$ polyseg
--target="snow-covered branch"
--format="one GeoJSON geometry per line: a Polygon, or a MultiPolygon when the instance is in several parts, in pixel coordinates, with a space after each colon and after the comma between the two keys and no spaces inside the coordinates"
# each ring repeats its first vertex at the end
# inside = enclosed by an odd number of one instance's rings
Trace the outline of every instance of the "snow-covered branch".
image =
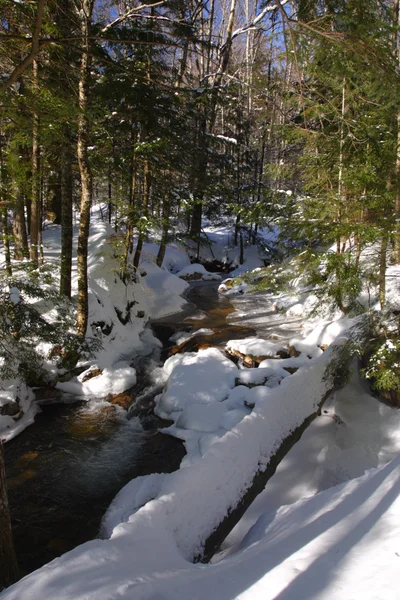
{"type": "Polygon", "coordinates": [[[119,24],[125,20],[135,15],[139,11],[143,9],[153,8],[165,4],[167,0],[161,0],[152,4],[143,4],[137,7],[131,9],[110,23],[101,30],[101,33],[105,33],[115,26],[119,24]]]}
{"type": "Polygon", "coordinates": [[[252,21],[234,31],[232,35],[232,40],[239,35],[240,35],[255,27],[267,14],[276,10],[282,7],[287,4],[290,0],[283,0],[280,2],[275,2],[266,6],[252,21]]]}

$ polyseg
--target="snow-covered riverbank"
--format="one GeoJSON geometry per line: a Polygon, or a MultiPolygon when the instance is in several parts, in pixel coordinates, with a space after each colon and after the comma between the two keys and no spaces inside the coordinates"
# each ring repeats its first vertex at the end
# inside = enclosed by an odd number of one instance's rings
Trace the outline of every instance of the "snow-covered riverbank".
{"type": "MultiPolygon", "coordinates": [[[[185,441],[187,453],[179,471],[172,474],[155,474],[135,479],[120,491],[106,514],[101,532],[106,539],[89,541],[23,579],[0,596],[8,600],[110,600],[114,598],[157,599],[209,598],[213,600],[241,598],[285,599],[314,598],[342,600],[346,595],[353,598],[394,600],[394,571],[398,560],[394,534],[400,531],[398,492],[399,481],[400,413],[377,402],[354,378],[349,385],[329,398],[323,413],[289,453],[263,493],[223,545],[226,558],[213,565],[195,565],[190,562],[203,551],[206,540],[251,485],[256,472],[263,471],[284,439],[315,411],[330,386],[324,375],[332,356],[333,344],[341,344],[352,321],[334,313],[310,320],[300,314],[299,302],[288,295],[262,292],[238,298],[234,322],[256,325],[258,336],[227,344],[231,351],[258,359],[258,368],[240,369],[215,348],[171,356],[156,376],[167,384],[158,398],[156,412],[174,422],[167,432],[185,441]],[[374,581],[359,576],[369,560],[374,581]],[[379,468],[358,480],[347,481],[374,467],[379,468]]],[[[174,280],[186,285],[168,271],[159,269],[147,258],[139,284],[153,290],[157,307],[149,314],[162,315],[164,308],[155,292],[162,287],[170,308],[174,280]]],[[[116,337],[114,349],[124,347],[129,327],[116,337]]],[[[137,331],[138,348],[150,341],[137,331]]],[[[122,368],[115,360],[101,368],[122,368]]],[[[171,270],[181,271],[185,266],[168,264],[171,270]]],[[[151,300],[134,308],[152,307],[151,300]]],[[[183,301],[177,292],[177,308],[183,301]]]]}

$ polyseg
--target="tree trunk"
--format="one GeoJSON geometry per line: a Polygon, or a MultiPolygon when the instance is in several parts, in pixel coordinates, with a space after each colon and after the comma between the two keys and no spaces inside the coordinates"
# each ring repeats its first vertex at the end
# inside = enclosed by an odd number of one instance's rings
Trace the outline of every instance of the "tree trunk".
{"type": "Polygon", "coordinates": [[[10,251],[9,230],[7,207],[2,208],[2,231],[3,243],[5,254],[6,270],[7,276],[11,278],[12,276],[11,255],[10,251]]]}
{"type": "Polygon", "coordinates": [[[68,127],[65,127],[64,134],[63,145],[61,151],[61,233],[61,265],[60,288],[60,293],[70,298],[71,296],[71,279],[72,259],[73,237],[73,212],[72,189],[72,158],[70,132],[68,127]]]}
{"type": "MultiPolygon", "coordinates": [[[[40,213],[40,159],[39,136],[39,118],[37,108],[34,107],[33,117],[32,140],[32,191],[30,221],[30,258],[37,269],[38,263],[39,228],[41,224],[40,213]]],[[[35,59],[32,64],[33,66],[33,77],[34,101],[37,102],[39,88],[38,79],[38,64],[35,59]]]]}
{"type": "Polygon", "coordinates": [[[136,176],[136,168],[137,168],[134,150],[135,144],[135,137],[132,132],[132,146],[133,146],[131,159],[130,174],[129,199],[128,208],[128,220],[125,244],[125,252],[123,262],[123,281],[125,282],[126,278],[128,261],[129,255],[133,250],[134,217],[135,209],[136,176]]]}
{"type": "Polygon", "coordinates": [[[170,210],[170,198],[166,196],[164,200],[163,207],[163,226],[162,233],[161,242],[158,253],[156,262],[159,267],[161,267],[164,259],[167,245],[168,237],[169,226],[170,210]]]}
{"type": "MultiPolygon", "coordinates": [[[[151,177],[150,166],[150,161],[148,157],[146,157],[144,167],[143,199],[143,207],[141,216],[145,219],[147,219],[150,194],[151,177]]],[[[138,240],[133,263],[135,269],[137,269],[139,265],[145,235],[144,228],[144,222],[141,222],[139,229],[139,233],[138,240]]]]}
{"type": "Polygon", "coordinates": [[[88,100],[89,94],[90,60],[89,52],[90,48],[90,38],[91,20],[94,0],[82,0],[82,7],[79,13],[80,27],[83,45],[80,68],[79,91],[79,106],[77,151],[81,185],[80,212],[80,222],[78,236],[77,265],[78,279],[78,298],[77,333],[82,339],[85,335],[88,321],[88,288],[87,265],[88,244],[90,220],[90,212],[92,200],[92,178],[89,161],[88,147],[89,141],[88,100]]]}
{"type": "Polygon", "coordinates": [[[386,260],[388,244],[388,233],[384,231],[381,243],[380,256],[379,282],[379,297],[381,309],[384,307],[386,298],[386,266],[387,262],[386,260]]]}
{"type": "Polygon", "coordinates": [[[7,186],[3,156],[3,148],[1,144],[1,130],[0,133],[0,202],[1,210],[2,230],[2,234],[6,266],[6,272],[8,277],[12,277],[11,255],[10,250],[10,241],[8,217],[8,212],[7,208],[8,202],[7,186]]]}
{"type": "Polygon", "coordinates": [[[240,214],[237,214],[236,219],[235,226],[234,241],[234,245],[236,246],[238,245],[239,237],[239,233],[241,230],[240,220],[241,220],[240,214]]]}
{"type": "Polygon", "coordinates": [[[22,192],[18,184],[16,192],[16,200],[14,208],[13,226],[14,244],[14,255],[16,260],[22,260],[29,257],[29,251],[25,219],[24,200],[22,192]]]}
{"type": "MultiPolygon", "coordinates": [[[[395,224],[394,247],[393,256],[396,264],[400,264],[400,110],[397,113],[397,143],[395,167],[396,199],[395,197],[395,224]]],[[[398,29],[400,22],[400,5],[399,0],[395,0],[393,6],[393,23],[394,27],[393,42],[393,51],[397,65],[400,65],[400,46],[398,34],[398,29]]]]}
{"type": "Polygon", "coordinates": [[[108,179],[108,223],[111,224],[112,218],[112,189],[111,176],[111,172],[109,172],[108,179]]]}
{"type": "Polygon", "coordinates": [[[18,567],[14,549],[12,531],[9,510],[7,494],[2,442],[0,440],[0,563],[1,567],[0,572],[0,591],[3,587],[13,584],[18,578],[18,567]]]}

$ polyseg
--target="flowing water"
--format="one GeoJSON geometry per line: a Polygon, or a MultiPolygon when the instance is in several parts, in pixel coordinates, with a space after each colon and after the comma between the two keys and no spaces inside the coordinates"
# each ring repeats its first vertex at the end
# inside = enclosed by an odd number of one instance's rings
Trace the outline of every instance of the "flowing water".
{"type": "MultiPolygon", "coordinates": [[[[162,388],[148,378],[148,372],[154,369],[156,356],[141,363],[138,379],[144,381],[128,392],[128,396],[140,399],[132,407],[129,420],[121,407],[95,401],[51,404],[42,407],[42,412],[36,416],[35,423],[6,445],[5,454],[8,490],[16,551],[22,576],[78,545],[97,536],[102,515],[117,492],[131,479],[154,472],[170,472],[177,469],[184,454],[184,449],[181,441],[158,432],[163,423],[152,414],[153,398],[162,388]]],[[[235,310],[227,299],[218,295],[217,284],[192,285],[187,298],[192,304],[184,313],[166,318],[152,324],[153,329],[164,344],[161,360],[165,360],[169,353],[176,351],[168,340],[172,333],[179,331],[185,332],[202,328],[213,329],[213,335],[197,336],[188,341],[179,351],[195,350],[203,346],[222,346],[228,339],[241,338],[254,334],[253,328],[230,325],[225,319],[235,310]]]]}

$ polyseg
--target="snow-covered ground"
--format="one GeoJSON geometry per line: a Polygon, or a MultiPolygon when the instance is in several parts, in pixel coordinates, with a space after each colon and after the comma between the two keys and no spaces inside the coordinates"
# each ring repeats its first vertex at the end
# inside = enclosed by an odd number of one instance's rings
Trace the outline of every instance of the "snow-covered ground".
{"type": "MultiPolygon", "coordinates": [[[[284,439],[315,411],[330,386],[324,376],[335,346],[341,344],[354,320],[326,313],[310,320],[303,315],[306,298],[260,293],[237,298],[233,320],[242,324],[257,323],[258,336],[227,343],[229,351],[263,358],[258,368],[240,369],[215,347],[171,357],[155,375],[167,384],[156,400],[156,412],[174,423],[165,431],[184,440],[187,455],[177,473],[155,474],[133,480],[119,492],[103,519],[100,539],[88,542],[29,575],[0,595],[2,600],[122,600],[183,600],[188,598],[218,600],[311,600],[397,600],[397,578],[400,562],[400,413],[373,399],[354,371],[350,384],[329,396],[323,411],[281,463],[276,474],[227,539],[213,564],[202,565],[191,562],[202,552],[205,541],[250,486],[256,473],[264,470],[284,439]],[[283,348],[293,349],[291,358],[276,358],[283,348]]],[[[154,248],[149,245],[140,268],[140,284],[145,299],[141,303],[139,290],[134,297],[147,316],[160,316],[182,306],[180,295],[187,284],[170,273],[194,273],[178,246],[167,255],[168,268],[158,269],[154,262],[154,248]]],[[[106,381],[113,380],[110,369],[122,369],[122,378],[134,378],[126,357],[119,354],[126,345],[124,328],[112,352],[113,362],[97,357],[106,381]]],[[[91,274],[99,300],[113,283],[94,263],[91,274]]],[[[220,256],[224,255],[226,229],[207,230],[213,240],[221,239],[220,256]]],[[[137,345],[151,344],[135,321],[137,345]]],[[[80,392],[85,383],[75,380],[68,385],[80,385],[80,392]]]]}
{"type": "MultiPolygon", "coordinates": [[[[69,381],[57,384],[57,388],[63,392],[87,399],[100,398],[126,390],[136,382],[136,370],[130,365],[135,356],[149,354],[160,343],[144,325],[151,318],[160,318],[180,311],[187,303],[182,296],[189,284],[174,274],[191,264],[187,255],[182,247],[175,245],[168,247],[162,269],[154,262],[158,251],[158,244],[145,242],[139,272],[131,282],[125,285],[118,274],[119,266],[113,246],[114,230],[102,220],[96,206],[92,212],[88,253],[88,275],[89,303],[88,336],[100,340],[102,346],[87,364],[89,370],[69,381]],[[89,372],[95,368],[102,372],[95,377],[84,381],[89,372]]],[[[23,416],[17,420],[6,414],[0,414],[0,436],[3,441],[8,441],[33,422],[37,407],[31,404],[35,395],[23,382],[14,379],[0,382],[0,407],[17,404],[16,411],[23,410],[23,416]]],[[[46,265],[52,265],[54,283],[58,286],[58,277],[61,236],[61,227],[49,224],[42,234],[46,265]]],[[[47,358],[51,345],[39,344],[45,366],[51,378],[55,377],[58,371],[53,361],[47,358]]],[[[74,256],[72,272],[72,296],[77,296],[77,281],[76,260],[74,256]]],[[[43,303],[43,314],[50,319],[54,319],[54,305],[43,303]]],[[[75,227],[74,234],[74,247],[76,251],[77,231],[75,227]]],[[[1,254],[0,261],[5,262],[1,254]]]]}

